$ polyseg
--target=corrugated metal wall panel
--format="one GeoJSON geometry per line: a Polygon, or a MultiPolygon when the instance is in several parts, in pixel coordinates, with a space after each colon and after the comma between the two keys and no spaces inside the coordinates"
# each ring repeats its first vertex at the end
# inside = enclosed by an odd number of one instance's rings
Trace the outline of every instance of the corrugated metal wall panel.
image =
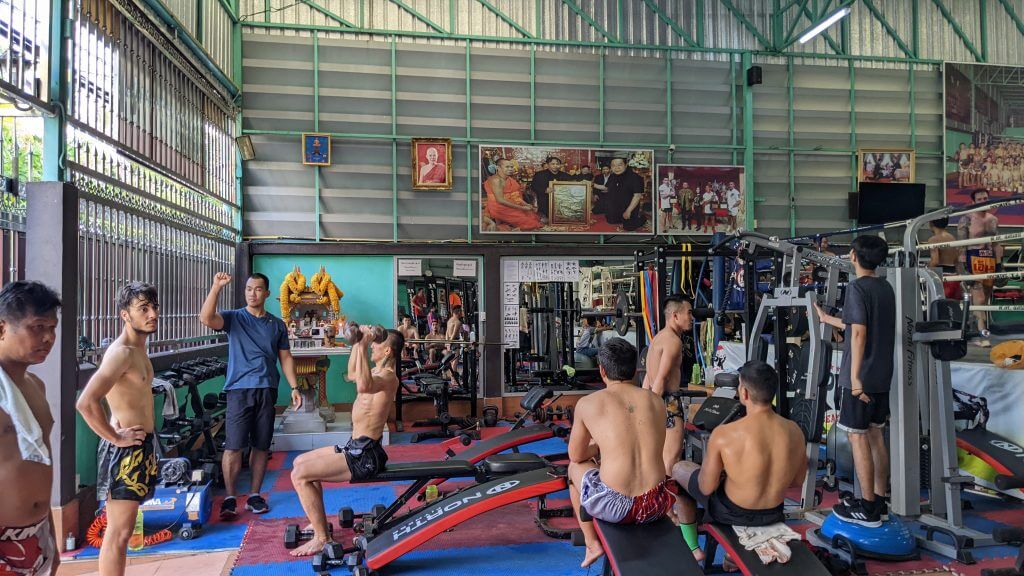
{"type": "MultiPolygon", "coordinates": [[[[933,2],[920,1],[919,22],[920,45],[922,58],[964,62],[972,62],[976,60],[933,2]]],[[[976,2],[969,2],[944,0],[944,4],[957,21],[967,36],[977,45],[977,39],[980,37],[978,19],[970,8],[978,6],[976,2]]],[[[995,7],[996,2],[988,2],[989,6],[995,7]]]]}
{"type": "Polygon", "coordinates": [[[167,9],[183,26],[188,33],[196,38],[196,30],[195,28],[197,12],[196,0],[163,0],[163,4],[167,9]]]}
{"type": "MultiPolygon", "coordinates": [[[[320,130],[337,133],[381,135],[381,139],[353,138],[334,142],[335,166],[321,170],[322,237],[392,239],[392,206],[390,78],[390,43],[346,40],[320,40],[320,130]]],[[[536,135],[530,133],[530,52],[523,50],[475,48],[470,53],[472,135],[476,142],[516,140],[600,142],[600,56],[536,54],[536,135]]],[[[465,136],[465,49],[401,44],[397,46],[397,165],[398,237],[403,240],[446,240],[467,238],[466,173],[477,169],[477,146],[472,144],[468,161],[464,142],[454,144],[454,189],[449,192],[411,191],[407,136],[465,136]]],[[[847,194],[853,189],[849,68],[793,64],[793,175],[798,231],[812,232],[845,226],[847,194]]],[[[243,122],[246,129],[313,131],[312,39],[244,35],[245,101],[243,122]]],[[[299,137],[255,137],[258,160],[245,165],[246,235],[314,236],[315,196],[313,170],[299,164],[299,137]]],[[[786,65],[765,64],[763,84],[754,89],[755,170],[756,218],[761,229],[777,234],[789,234],[789,96],[786,65]]],[[[606,56],[605,142],[667,143],[666,72],[664,59],[606,56]]],[[[741,108],[732,106],[730,67],[727,62],[672,61],[672,142],[677,144],[730,145],[733,141],[733,115],[742,116],[741,108]]],[[[910,72],[857,68],[855,99],[856,146],[911,146],[910,72]]],[[[923,66],[915,72],[914,132],[916,137],[918,180],[927,184],[929,205],[941,205],[942,81],[938,71],[923,66]]],[[[679,149],[671,156],[675,163],[733,163],[733,151],[679,149]]],[[[479,208],[475,184],[469,193],[474,220],[479,208]]],[[[663,146],[655,152],[658,163],[669,159],[663,146]]],[[[736,142],[742,143],[741,122],[737,120],[736,142]]],[[[733,67],[738,82],[744,79],[738,65],[733,67]]]]}

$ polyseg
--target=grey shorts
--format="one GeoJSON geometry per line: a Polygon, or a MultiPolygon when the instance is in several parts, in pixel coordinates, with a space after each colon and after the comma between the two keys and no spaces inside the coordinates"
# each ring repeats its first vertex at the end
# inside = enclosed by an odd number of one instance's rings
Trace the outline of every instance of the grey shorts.
{"type": "Polygon", "coordinates": [[[661,483],[644,494],[637,496],[627,496],[609,487],[601,480],[598,469],[594,468],[585,472],[579,487],[581,506],[594,518],[617,524],[643,524],[657,520],[666,515],[674,503],[675,498],[669,487],[675,485],[674,481],[668,480],[661,483]]]}

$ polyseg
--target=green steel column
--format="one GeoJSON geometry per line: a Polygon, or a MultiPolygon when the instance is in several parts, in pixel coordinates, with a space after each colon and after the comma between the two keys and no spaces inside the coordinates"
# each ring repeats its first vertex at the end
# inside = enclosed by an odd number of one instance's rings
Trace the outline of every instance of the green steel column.
{"type": "Polygon", "coordinates": [[[44,116],[43,121],[44,126],[43,143],[43,170],[42,177],[44,181],[63,181],[65,177],[65,164],[66,137],[65,114],[67,107],[67,76],[68,72],[65,39],[70,37],[68,26],[68,2],[64,0],[50,0],[50,29],[48,73],[48,97],[51,103],[56,105],[58,113],[52,117],[44,116]]]}
{"type": "Polygon", "coordinates": [[[980,41],[980,50],[983,62],[988,62],[988,45],[987,22],[987,0],[979,0],[979,14],[980,41]]]}
{"type": "Polygon", "coordinates": [[[397,91],[396,78],[397,70],[396,37],[391,35],[390,58],[391,88],[392,153],[392,185],[393,231],[393,241],[398,243],[398,185],[397,174],[398,164],[397,139],[397,91]]]}
{"type": "MultiPolygon", "coordinates": [[[[319,132],[319,58],[318,35],[318,31],[313,31],[312,37],[313,43],[313,108],[314,132],[319,132]]],[[[314,166],[315,216],[315,240],[319,243],[321,236],[321,200],[320,177],[320,166],[314,166]]]]}
{"type": "Polygon", "coordinates": [[[623,19],[622,0],[616,0],[616,42],[623,43],[623,27],[622,23],[623,19]]]}
{"type": "Polygon", "coordinates": [[[913,65],[909,65],[909,89],[910,97],[909,101],[910,123],[910,147],[916,150],[916,103],[915,70],[913,65]]]}
{"type": "Polygon", "coordinates": [[[456,28],[456,19],[455,0],[449,0],[449,33],[453,35],[457,33],[456,28]]]}
{"type": "Polygon", "coordinates": [[[232,82],[241,89],[243,85],[242,80],[242,55],[241,24],[238,17],[240,12],[239,5],[241,0],[233,0],[233,7],[235,18],[232,24],[232,82]]]}
{"type": "Polygon", "coordinates": [[[599,142],[603,144],[605,139],[605,113],[604,115],[605,104],[605,49],[600,49],[599,66],[599,142]]]}
{"type": "Polygon", "coordinates": [[[535,26],[535,30],[534,35],[538,38],[543,38],[542,4],[542,0],[535,0],[534,6],[535,26]]]}
{"type": "MultiPolygon", "coordinates": [[[[851,59],[848,63],[850,86],[849,96],[850,102],[850,148],[852,152],[851,159],[851,191],[858,191],[858,165],[856,115],[855,76],[855,70],[854,63],[851,59]]],[[[851,226],[856,224],[851,218],[851,226]]]]}
{"type": "Polygon", "coordinates": [[[470,43],[467,41],[465,53],[465,67],[466,83],[465,87],[466,95],[466,180],[467,234],[468,242],[472,243],[472,225],[473,221],[472,206],[472,197],[473,191],[472,180],[471,135],[471,50],[470,43]]]}
{"type": "Polygon", "coordinates": [[[704,0],[696,0],[695,5],[696,40],[697,45],[704,48],[705,42],[705,24],[704,20],[705,16],[704,5],[704,0]]]}
{"type": "Polygon", "coordinates": [[[359,12],[358,17],[359,15],[359,22],[360,28],[366,28],[365,17],[365,4],[366,0],[359,0],[359,4],[358,8],[359,12]]]}
{"type": "Polygon", "coordinates": [[[536,141],[536,49],[535,45],[531,45],[530,52],[530,137],[531,141],[536,141]]]}
{"type": "Polygon", "coordinates": [[[673,140],[673,121],[672,84],[672,68],[671,51],[663,53],[666,64],[666,87],[667,91],[666,96],[666,124],[667,128],[666,139],[666,144],[671,145],[673,140]]]}
{"type": "MultiPolygon", "coordinates": [[[[746,186],[745,197],[746,214],[745,219],[745,227],[751,230],[754,226],[754,163],[754,143],[753,98],[752,88],[744,80],[743,85],[743,96],[744,100],[743,117],[744,165],[746,186]]],[[[745,71],[752,65],[752,56],[750,52],[744,52],[742,56],[742,70],[741,77],[745,77],[745,71]]]]}
{"type": "Polygon", "coordinates": [[[795,103],[794,94],[793,67],[793,57],[787,57],[787,83],[788,105],[788,152],[789,172],[788,170],[789,204],[790,236],[796,236],[796,209],[795,186],[795,154],[793,149],[795,144],[794,125],[794,107],[795,103]]]}
{"type": "Polygon", "coordinates": [[[472,145],[468,142],[466,144],[466,180],[467,192],[466,196],[467,208],[467,238],[469,243],[472,243],[473,238],[472,229],[473,222],[472,203],[473,186],[472,185],[472,169],[473,165],[472,161],[471,152],[472,145]]]}
{"type": "Polygon", "coordinates": [[[914,57],[920,58],[920,42],[919,23],[920,19],[919,14],[919,0],[911,0],[912,32],[912,46],[911,46],[914,57]]]}
{"type": "Polygon", "coordinates": [[[737,151],[736,147],[738,138],[738,131],[737,127],[738,123],[738,103],[736,93],[736,85],[735,58],[730,54],[729,65],[730,101],[731,129],[731,144],[734,148],[732,150],[732,164],[735,165],[737,161],[737,151]]]}
{"type": "Polygon", "coordinates": [[[270,22],[271,7],[271,0],[264,0],[264,20],[265,24],[270,22]]]}
{"type": "Polygon", "coordinates": [[[204,45],[203,38],[203,16],[204,0],[196,0],[196,23],[195,36],[196,42],[202,46],[204,45]]]}

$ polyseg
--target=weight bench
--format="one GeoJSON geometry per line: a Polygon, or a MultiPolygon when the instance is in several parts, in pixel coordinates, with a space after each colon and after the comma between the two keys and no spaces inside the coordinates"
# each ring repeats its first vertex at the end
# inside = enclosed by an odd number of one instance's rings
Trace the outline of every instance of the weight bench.
{"type": "MultiPolygon", "coordinates": [[[[614,524],[594,519],[593,523],[605,554],[603,576],[679,576],[702,575],[703,572],[695,560],[678,527],[666,516],[649,524],[636,525],[626,525],[614,524]]],[[[581,518],[589,518],[584,509],[581,518]]]]}
{"type": "Polygon", "coordinates": [[[711,572],[719,545],[744,576],[762,576],[791,575],[796,574],[800,576],[831,576],[829,570],[820,561],[804,541],[790,541],[788,544],[793,554],[789,562],[782,564],[774,562],[765,566],[754,551],[746,550],[739,542],[738,537],[732,527],[716,523],[704,524],[702,531],[706,532],[704,571],[711,572]]]}
{"type": "Polygon", "coordinates": [[[450,530],[462,522],[506,505],[567,489],[566,469],[555,465],[534,454],[510,454],[493,456],[476,466],[457,460],[389,465],[377,479],[382,480],[415,480],[414,484],[383,513],[384,521],[373,520],[371,529],[354,539],[356,560],[349,564],[361,564],[363,559],[370,570],[377,570],[440,534],[450,530]],[[438,477],[440,473],[450,478],[472,475],[478,482],[399,517],[393,515],[416,490],[416,486],[438,477]]]}

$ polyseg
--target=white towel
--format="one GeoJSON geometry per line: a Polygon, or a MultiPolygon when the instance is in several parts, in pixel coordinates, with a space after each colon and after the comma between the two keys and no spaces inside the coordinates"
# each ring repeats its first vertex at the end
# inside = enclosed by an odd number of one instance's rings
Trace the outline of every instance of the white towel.
{"type": "Polygon", "coordinates": [[[164,400],[162,414],[163,418],[177,419],[179,415],[179,408],[175,390],[171,382],[158,378],[153,378],[152,385],[153,388],[162,388],[164,393],[164,400]]]}
{"type": "Polygon", "coordinates": [[[801,536],[785,524],[781,522],[765,526],[758,527],[732,526],[738,537],[739,542],[745,549],[755,551],[764,565],[777,561],[781,564],[789,561],[792,554],[786,542],[793,540],[800,540],[801,536]]]}
{"type": "Polygon", "coordinates": [[[46,465],[51,465],[50,452],[45,443],[42,429],[24,397],[21,391],[6,372],[0,367],[0,408],[9,415],[14,426],[21,455],[24,460],[36,462],[46,465]]]}

